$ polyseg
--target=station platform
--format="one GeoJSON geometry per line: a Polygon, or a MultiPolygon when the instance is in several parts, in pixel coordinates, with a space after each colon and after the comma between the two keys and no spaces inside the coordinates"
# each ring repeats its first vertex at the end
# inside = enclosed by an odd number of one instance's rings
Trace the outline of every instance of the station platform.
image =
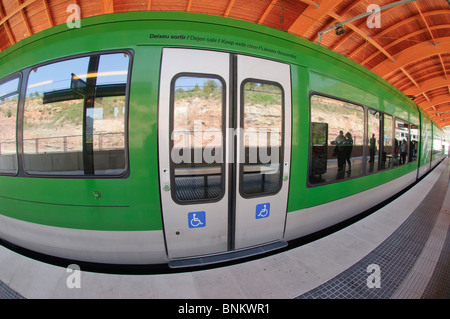
{"type": "Polygon", "coordinates": [[[209,269],[173,273],[132,275],[100,273],[80,270],[77,285],[69,282],[75,273],[63,267],[52,265],[23,256],[0,245],[0,298],[61,299],[89,298],[215,299],[450,299],[450,190],[449,186],[450,160],[446,159],[417,184],[388,204],[362,219],[335,232],[306,244],[261,258],[209,269]]]}

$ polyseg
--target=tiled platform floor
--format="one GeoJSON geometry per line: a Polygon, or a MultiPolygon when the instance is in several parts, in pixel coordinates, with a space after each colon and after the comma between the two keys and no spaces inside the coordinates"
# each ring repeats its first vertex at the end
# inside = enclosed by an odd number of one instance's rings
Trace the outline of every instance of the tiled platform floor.
{"type": "Polygon", "coordinates": [[[197,299],[219,298],[223,299],[272,298],[283,299],[372,298],[376,299],[407,298],[450,298],[450,238],[449,234],[450,212],[450,195],[449,182],[450,160],[446,160],[418,184],[391,203],[363,219],[339,231],[308,244],[266,257],[225,267],[181,273],[133,276],[82,272],[81,289],[69,289],[66,284],[68,275],[65,268],[46,264],[17,254],[0,245],[0,298],[155,298],[197,299]],[[378,273],[380,288],[373,287],[374,281],[367,281],[378,273]],[[377,265],[379,273],[368,270],[369,265],[377,265]]]}
{"type": "Polygon", "coordinates": [[[19,294],[12,289],[7,286],[6,284],[1,281],[0,282],[0,299],[24,299],[24,297],[19,294]]]}
{"type": "Polygon", "coordinates": [[[450,298],[449,291],[450,286],[449,263],[449,243],[448,228],[450,217],[450,202],[449,175],[445,171],[441,176],[428,195],[405,222],[390,236],[380,245],[357,263],[324,284],[298,297],[299,299],[320,298],[338,299],[345,298],[356,299],[367,298],[376,299],[401,298],[450,298]],[[371,289],[367,289],[367,278],[372,274],[376,274],[370,267],[368,272],[369,265],[378,265],[380,272],[380,285],[371,289]],[[441,249],[445,241],[447,249],[441,249]],[[426,289],[427,293],[423,294],[426,289]]]}

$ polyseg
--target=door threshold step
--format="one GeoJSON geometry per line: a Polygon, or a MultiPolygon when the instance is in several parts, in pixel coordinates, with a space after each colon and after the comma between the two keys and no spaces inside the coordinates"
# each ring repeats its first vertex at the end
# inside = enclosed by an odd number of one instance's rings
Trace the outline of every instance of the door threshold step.
{"type": "Polygon", "coordinates": [[[284,241],[278,241],[260,246],[231,251],[226,252],[217,254],[202,256],[193,257],[173,260],[168,263],[170,268],[175,268],[196,267],[203,266],[235,260],[254,256],[266,253],[283,248],[287,247],[288,243],[284,241]]]}

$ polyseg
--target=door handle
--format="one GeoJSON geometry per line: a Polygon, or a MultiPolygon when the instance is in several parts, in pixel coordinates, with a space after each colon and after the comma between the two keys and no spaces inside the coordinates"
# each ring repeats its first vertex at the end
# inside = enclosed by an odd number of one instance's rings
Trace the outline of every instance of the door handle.
{"type": "Polygon", "coordinates": [[[289,177],[289,163],[287,162],[284,163],[283,176],[283,181],[288,181],[289,177]]]}
{"type": "Polygon", "coordinates": [[[170,173],[169,169],[163,169],[161,175],[162,187],[164,191],[169,191],[170,189],[170,173]]]}

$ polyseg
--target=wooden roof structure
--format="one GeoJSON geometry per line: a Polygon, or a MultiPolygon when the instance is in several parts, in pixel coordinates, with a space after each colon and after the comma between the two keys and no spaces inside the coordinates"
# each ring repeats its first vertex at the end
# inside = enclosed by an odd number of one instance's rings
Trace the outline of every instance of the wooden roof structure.
{"type": "Polygon", "coordinates": [[[0,52],[29,36],[43,30],[66,22],[69,15],[67,10],[69,5],[75,4],[80,7],[81,18],[105,14],[133,11],[172,11],[191,12],[235,18],[279,29],[320,44],[353,60],[379,75],[409,96],[415,97],[415,102],[423,109],[442,127],[450,125],[450,0],[413,0],[381,11],[378,16],[368,5],[375,4],[382,8],[387,5],[400,2],[397,0],[200,0],[0,0],[0,52]],[[346,21],[367,12],[372,15],[349,22],[346,21]],[[344,33],[340,23],[344,23],[344,33]],[[330,28],[330,32],[322,33],[330,28]]]}

